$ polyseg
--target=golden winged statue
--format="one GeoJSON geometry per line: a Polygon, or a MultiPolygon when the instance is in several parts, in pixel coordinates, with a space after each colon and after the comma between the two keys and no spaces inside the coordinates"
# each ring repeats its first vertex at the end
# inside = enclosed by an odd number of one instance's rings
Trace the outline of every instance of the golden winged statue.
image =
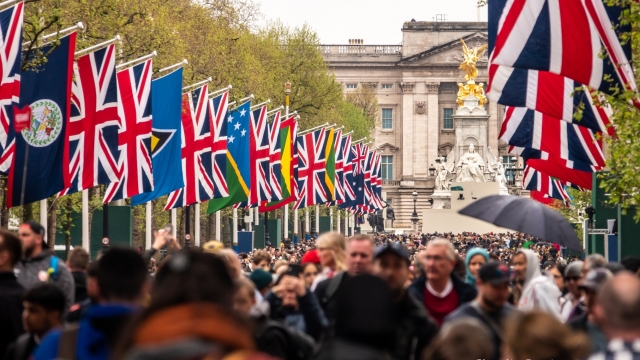
{"type": "Polygon", "coordinates": [[[477,62],[482,55],[486,49],[488,45],[486,44],[479,48],[475,48],[469,49],[463,39],[460,39],[462,45],[464,57],[464,61],[460,64],[459,69],[465,70],[465,78],[467,81],[471,81],[477,77],[478,71],[476,65],[477,62]]]}

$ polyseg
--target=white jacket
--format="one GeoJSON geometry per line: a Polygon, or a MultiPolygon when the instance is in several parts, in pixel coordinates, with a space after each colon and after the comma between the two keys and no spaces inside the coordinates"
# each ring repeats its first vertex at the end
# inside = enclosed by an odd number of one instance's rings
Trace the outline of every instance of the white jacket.
{"type": "Polygon", "coordinates": [[[560,313],[560,298],[562,295],[555,283],[553,278],[541,273],[539,260],[537,254],[533,251],[527,249],[519,250],[519,253],[523,253],[527,259],[527,266],[522,294],[518,304],[518,309],[525,311],[530,311],[535,309],[547,312],[555,316],[562,322],[562,317],[560,313]]]}

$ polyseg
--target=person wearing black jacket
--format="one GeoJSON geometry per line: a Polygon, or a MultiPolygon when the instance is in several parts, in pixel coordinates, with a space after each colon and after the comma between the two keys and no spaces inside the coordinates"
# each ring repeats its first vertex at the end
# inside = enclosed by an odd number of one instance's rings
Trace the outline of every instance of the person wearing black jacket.
{"type": "Polygon", "coordinates": [[[0,230],[0,358],[3,356],[8,345],[24,332],[22,321],[22,317],[23,307],[22,300],[26,290],[21,284],[19,284],[13,270],[16,264],[21,260],[22,254],[22,249],[20,241],[16,236],[4,230],[0,230]]]}
{"type": "Polygon", "coordinates": [[[388,243],[377,248],[374,257],[373,273],[384,280],[391,289],[394,295],[394,302],[398,319],[395,337],[395,341],[393,354],[395,359],[399,360],[410,359],[420,359],[422,353],[437,334],[438,326],[428,315],[423,305],[416,300],[404,287],[409,275],[409,267],[410,263],[408,251],[400,244],[388,243]]]}

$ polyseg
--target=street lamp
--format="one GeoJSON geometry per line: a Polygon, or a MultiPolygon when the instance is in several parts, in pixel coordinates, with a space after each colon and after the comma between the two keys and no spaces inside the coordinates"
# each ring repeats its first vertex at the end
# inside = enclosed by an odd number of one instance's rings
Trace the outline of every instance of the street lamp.
{"type": "Polygon", "coordinates": [[[414,207],[412,215],[410,219],[414,226],[418,223],[419,219],[417,212],[417,208],[416,207],[418,194],[417,191],[414,190],[412,194],[414,205],[414,207]]]}
{"type": "MultiPolygon", "coordinates": [[[[432,178],[435,174],[435,170],[436,170],[433,165],[432,163],[431,165],[428,170],[429,170],[429,173],[432,178]]],[[[437,160],[436,160],[436,161],[440,162],[437,160]]]]}

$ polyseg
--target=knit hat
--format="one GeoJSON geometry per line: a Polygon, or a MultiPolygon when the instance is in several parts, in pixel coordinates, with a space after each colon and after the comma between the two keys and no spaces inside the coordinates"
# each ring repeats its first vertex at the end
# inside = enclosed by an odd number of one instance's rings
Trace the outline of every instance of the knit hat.
{"type": "Polygon", "coordinates": [[[202,248],[205,253],[209,253],[216,254],[220,252],[220,251],[224,249],[224,244],[221,242],[216,240],[212,240],[203,244],[202,248]]]}
{"type": "Polygon", "coordinates": [[[316,249],[309,251],[304,254],[301,261],[301,264],[309,263],[320,264],[320,259],[318,253],[319,252],[316,249]]]}
{"type": "Polygon", "coordinates": [[[265,288],[273,282],[273,278],[271,274],[261,269],[256,269],[250,274],[249,278],[255,285],[258,290],[261,290],[265,288]]]}

